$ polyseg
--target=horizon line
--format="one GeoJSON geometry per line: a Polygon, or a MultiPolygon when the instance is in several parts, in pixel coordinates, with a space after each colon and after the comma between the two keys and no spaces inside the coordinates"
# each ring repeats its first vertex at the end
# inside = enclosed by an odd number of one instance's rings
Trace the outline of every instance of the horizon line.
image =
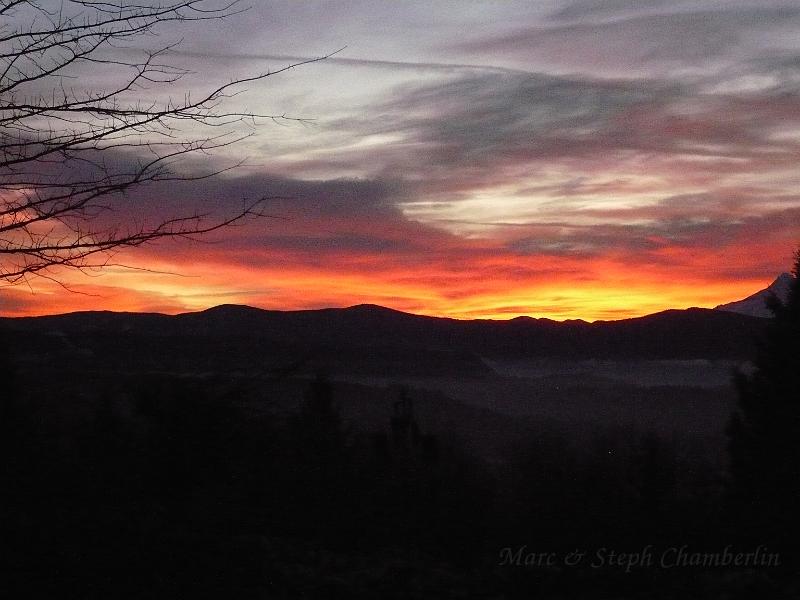
{"type": "Polygon", "coordinates": [[[139,311],[100,309],[79,310],[56,313],[46,313],[42,314],[9,316],[0,314],[0,319],[16,320],[23,319],[33,319],[84,314],[154,315],[168,317],[198,314],[226,307],[241,308],[264,312],[281,313],[285,314],[330,311],[342,311],[360,308],[372,308],[415,317],[469,322],[479,321],[507,322],[519,319],[526,319],[559,323],[583,323],[587,324],[616,322],[644,318],[669,312],[698,310],[707,311],[725,312],[753,318],[769,318],[744,314],[720,308],[723,304],[713,307],[692,306],[681,308],[673,307],[633,316],[626,316],[615,319],[600,319],[590,320],[579,318],[556,319],[549,317],[539,317],[526,314],[518,314],[507,318],[487,317],[459,317],[411,312],[373,303],[361,303],[345,306],[324,306],[316,308],[283,309],[265,308],[246,304],[230,303],[224,303],[203,308],[171,312],[164,312],[156,310],[143,310],[139,311]]]}

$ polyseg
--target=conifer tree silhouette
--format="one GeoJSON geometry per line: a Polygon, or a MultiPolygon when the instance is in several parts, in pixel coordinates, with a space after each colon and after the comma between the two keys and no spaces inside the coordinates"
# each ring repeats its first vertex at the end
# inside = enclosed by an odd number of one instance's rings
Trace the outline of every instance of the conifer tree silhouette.
{"type": "Polygon", "coordinates": [[[795,253],[794,278],[785,303],[773,296],[768,302],[774,316],[769,325],[750,374],[737,373],[735,381],[738,393],[738,409],[734,414],[728,429],[731,464],[731,498],[743,526],[751,535],[781,543],[790,540],[800,531],[800,517],[797,511],[797,501],[800,496],[800,279],[800,249],[795,253]]]}

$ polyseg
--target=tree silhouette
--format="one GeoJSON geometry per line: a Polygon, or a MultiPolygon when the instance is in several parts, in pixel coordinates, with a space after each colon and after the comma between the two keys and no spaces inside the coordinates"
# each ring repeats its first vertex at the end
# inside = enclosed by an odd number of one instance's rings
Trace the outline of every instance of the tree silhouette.
{"type": "Polygon", "coordinates": [[[759,350],[752,374],[737,373],[736,382],[739,397],[738,410],[733,416],[729,428],[731,464],[731,494],[734,504],[753,532],[777,541],[788,540],[800,530],[800,519],[797,513],[797,500],[800,496],[800,352],[798,346],[800,338],[800,250],[795,254],[794,277],[785,303],[773,296],[768,303],[774,315],[759,350]]]}
{"type": "Polygon", "coordinates": [[[323,57],[211,86],[208,90],[171,96],[170,90],[188,71],[169,64],[163,59],[177,44],[167,43],[154,49],[143,49],[140,39],[159,35],[164,24],[226,19],[245,10],[236,0],[217,5],[211,0],[188,0],[139,3],[69,0],[51,5],[43,0],[0,0],[0,281],[17,284],[33,274],[51,278],[53,267],[88,268],[105,266],[116,248],[137,246],[160,238],[203,234],[260,215],[264,198],[246,199],[235,213],[226,215],[178,214],[153,222],[122,223],[122,217],[107,217],[131,190],[149,183],[210,177],[228,168],[192,175],[180,174],[175,165],[187,156],[204,155],[237,142],[247,135],[236,131],[236,125],[261,119],[298,120],[283,116],[224,111],[222,103],[241,91],[241,86],[323,57]],[[75,82],[88,75],[108,86],[104,89],[84,90],[75,82]]]}

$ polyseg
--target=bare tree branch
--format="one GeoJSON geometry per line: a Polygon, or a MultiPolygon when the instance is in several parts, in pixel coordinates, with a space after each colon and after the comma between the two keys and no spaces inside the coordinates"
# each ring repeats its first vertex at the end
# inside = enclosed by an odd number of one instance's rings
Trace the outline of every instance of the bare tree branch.
{"type": "Polygon", "coordinates": [[[302,118],[221,110],[223,103],[241,92],[244,86],[301,65],[326,59],[331,54],[215,85],[203,93],[187,93],[179,100],[164,94],[189,71],[168,64],[164,58],[176,44],[166,44],[148,51],[133,43],[142,37],[159,35],[158,29],[168,23],[226,19],[247,10],[237,0],[215,5],[212,0],[187,0],[144,3],[80,0],[66,0],[58,11],[49,11],[43,0],[0,0],[0,282],[12,284],[26,281],[31,274],[51,278],[53,268],[98,268],[117,249],[137,246],[163,238],[192,238],[266,215],[262,209],[266,197],[245,203],[235,214],[213,218],[208,214],[179,215],[151,225],[136,223],[110,225],[97,217],[130,200],[129,191],[154,182],[198,179],[213,176],[238,165],[187,176],[175,169],[179,161],[193,155],[208,154],[241,141],[249,134],[236,133],[236,124],[261,120],[305,122],[302,118]],[[77,91],[72,84],[87,67],[112,73],[110,89],[77,91]],[[218,135],[192,138],[186,127],[223,128],[218,135]]]}

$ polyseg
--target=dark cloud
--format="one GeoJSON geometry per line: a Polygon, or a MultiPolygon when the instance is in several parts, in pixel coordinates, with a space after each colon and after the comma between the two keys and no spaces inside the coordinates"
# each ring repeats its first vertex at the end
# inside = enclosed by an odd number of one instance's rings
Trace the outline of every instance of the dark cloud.
{"type": "Polygon", "coordinates": [[[436,83],[395,88],[388,100],[366,109],[380,118],[366,122],[358,118],[345,119],[333,125],[357,136],[389,136],[393,141],[373,148],[353,148],[318,154],[314,159],[297,163],[296,169],[352,169],[356,164],[380,177],[408,177],[420,182],[418,187],[427,191],[471,191],[513,180],[522,181],[520,175],[548,165],[570,166],[574,177],[596,169],[618,170],[630,156],[650,162],[650,167],[666,171],[720,173],[784,169],[797,159],[798,142],[790,138],[780,140],[769,137],[777,131],[800,122],[800,95],[781,90],[742,94],[702,94],[697,86],[653,80],[616,81],[534,75],[483,73],[459,77],[436,83]]]}
{"type": "Polygon", "coordinates": [[[369,113],[380,116],[368,122],[358,118],[344,119],[333,126],[351,131],[354,136],[391,135],[394,142],[372,149],[338,150],[329,157],[315,159],[321,162],[328,160],[332,168],[358,163],[381,175],[408,174],[434,187],[439,180],[448,181],[448,188],[461,182],[466,189],[506,177],[503,167],[575,157],[591,159],[596,152],[658,144],[658,139],[643,143],[624,123],[625,115],[638,108],[656,110],[682,95],[681,86],[655,81],[632,82],[577,79],[539,75],[484,73],[468,75],[426,85],[404,86],[394,89],[386,101],[368,108],[369,113]]]}
{"type": "Polygon", "coordinates": [[[393,202],[401,189],[398,183],[369,180],[342,180],[319,181],[296,180],[265,173],[233,176],[224,175],[202,180],[160,182],[136,188],[128,194],[112,199],[113,210],[100,215],[101,223],[128,222],[135,224],[146,221],[151,223],[181,215],[204,214],[220,217],[230,216],[246,204],[262,198],[261,211],[277,220],[315,220],[319,222],[349,219],[356,215],[362,218],[396,218],[399,213],[393,202]]]}

